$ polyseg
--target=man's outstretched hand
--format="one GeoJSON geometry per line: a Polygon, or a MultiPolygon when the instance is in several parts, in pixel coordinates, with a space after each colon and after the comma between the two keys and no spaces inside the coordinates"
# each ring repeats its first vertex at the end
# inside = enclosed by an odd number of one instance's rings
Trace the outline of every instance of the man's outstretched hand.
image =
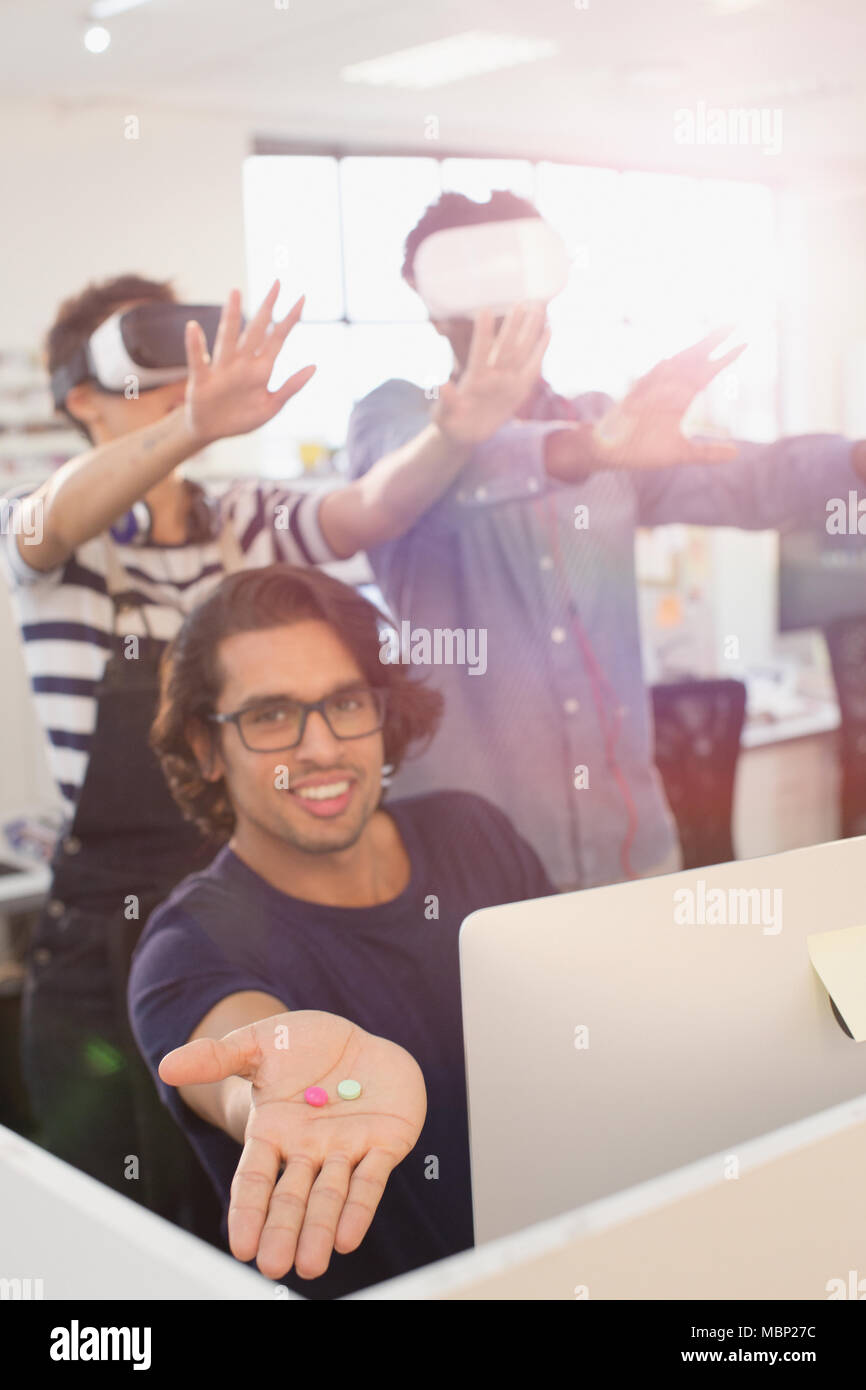
{"type": "Polygon", "coordinates": [[[601,467],[655,467],[697,462],[723,462],[736,455],[736,444],[687,438],[682,432],[683,418],[695,398],[721,371],[738,357],[747,345],[741,344],[715,360],[709,356],[730,334],[729,327],[714,332],[692,346],[659,363],[633,385],[624,398],[596,423],[592,431],[592,450],[594,458],[601,467]]]}
{"type": "Polygon", "coordinates": [[[394,1043],[363,1031],[342,1017],[316,1010],[277,1014],[231,1032],[221,1039],[198,1038],[166,1055],[158,1071],[164,1082],[176,1086],[212,1083],[236,1076],[251,1082],[249,1111],[243,1139],[243,1152],[232,1184],[228,1229],[231,1252],[243,1262],[256,1258],[259,1269],[269,1278],[279,1279],[293,1267],[302,1278],[315,1278],[326,1271],[333,1249],[345,1254],[358,1248],[370,1225],[392,1169],[414,1148],[426,1116],[426,1091],[421,1070],[409,1053],[394,1043]],[[355,1079],[363,1086],[359,1099],[339,1100],[336,1086],[342,1079],[355,1079]],[[310,1085],[324,1088],[330,1100],[322,1109],[307,1104],[303,1094],[310,1085]]]}
{"type": "Polygon", "coordinates": [[[509,309],[496,333],[494,313],[485,309],[476,316],[465,369],[456,382],[450,381],[440,386],[433,420],[454,443],[470,446],[486,440],[513,418],[537,381],[550,337],[543,304],[524,303],[509,309]]]}

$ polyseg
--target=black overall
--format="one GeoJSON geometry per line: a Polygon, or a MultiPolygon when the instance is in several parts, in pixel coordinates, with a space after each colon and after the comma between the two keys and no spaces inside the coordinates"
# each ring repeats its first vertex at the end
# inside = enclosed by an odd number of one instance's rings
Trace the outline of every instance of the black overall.
{"type": "MultiPolygon", "coordinates": [[[[115,609],[115,637],[98,695],[97,722],[86,776],[71,827],[54,854],[52,895],[39,920],[30,949],[22,1022],[22,1065],[41,1144],[57,1156],[185,1228],[217,1243],[219,1214],[215,1195],[190,1146],[160,1101],[152,1079],[139,1054],[128,1024],[126,990],[132,952],[148,917],[181,878],[210,862],[218,848],[181,817],[147,741],[157,702],[159,659],[166,645],[150,636],[137,638],[137,649],[122,633],[120,613],[134,604],[108,582],[115,609]]],[[[110,571],[122,574],[113,556],[110,571]]]]}

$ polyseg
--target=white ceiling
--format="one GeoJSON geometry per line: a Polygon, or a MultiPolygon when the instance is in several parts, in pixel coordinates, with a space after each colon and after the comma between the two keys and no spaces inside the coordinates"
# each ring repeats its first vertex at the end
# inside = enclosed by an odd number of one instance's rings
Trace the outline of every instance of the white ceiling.
{"type": "Polygon", "coordinates": [[[861,0],[623,0],[287,0],[208,0],[156,0],[107,22],[114,40],[106,55],[89,55],[81,43],[87,0],[0,0],[0,89],[5,99],[46,101],[75,108],[120,103],[130,111],[154,105],[239,116],[253,133],[353,147],[432,148],[424,141],[425,119],[434,114],[439,122],[439,150],[541,156],[807,183],[819,179],[861,184],[866,171],[866,86],[862,83],[866,7],[861,0]],[[472,29],[556,40],[556,57],[419,92],[350,85],[338,76],[343,66],[472,29]],[[754,147],[682,146],[673,139],[675,110],[713,105],[781,108],[784,144],[778,158],[754,147]]]}

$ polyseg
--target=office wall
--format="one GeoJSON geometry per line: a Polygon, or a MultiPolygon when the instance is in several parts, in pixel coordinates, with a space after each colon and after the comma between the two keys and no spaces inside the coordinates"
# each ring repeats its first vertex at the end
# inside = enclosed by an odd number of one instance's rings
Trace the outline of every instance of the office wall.
{"type": "MultiPolygon", "coordinates": [[[[220,300],[233,284],[244,285],[241,165],[248,148],[245,122],[168,110],[97,108],[72,111],[52,106],[8,104],[0,107],[0,187],[4,189],[3,256],[0,266],[0,350],[37,345],[60,300],[91,280],[131,269],[157,278],[174,277],[179,292],[192,300],[220,300]],[[139,139],[125,139],[130,114],[138,117],[139,139]]],[[[54,795],[30,701],[4,584],[0,588],[0,711],[0,822],[24,808],[53,802],[54,795]]]]}
{"type": "Polygon", "coordinates": [[[227,278],[242,273],[241,161],[247,150],[247,127],[238,121],[168,110],[133,110],[123,107],[74,111],[35,106],[4,106],[0,134],[0,169],[8,214],[4,220],[3,309],[0,345],[36,338],[61,297],[90,277],[133,268],[156,275],[175,275],[182,292],[207,298],[224,294],[227,278]],[[139,119],[138,139],[125,138],[130,114],[139,119]]]}

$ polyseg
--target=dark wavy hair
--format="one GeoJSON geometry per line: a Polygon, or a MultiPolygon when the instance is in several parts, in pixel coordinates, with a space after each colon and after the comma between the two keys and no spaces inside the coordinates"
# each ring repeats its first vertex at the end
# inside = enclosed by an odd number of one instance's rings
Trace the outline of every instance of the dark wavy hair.
{"type": "Polygon", "coordinates": [[[434,232],[455,227],[541,216],[532,203],[507,190],[493,190],[487,202],[479,203],[458,192],[445,192],[426,208],[419,221],[406,238],[401,275],[410,284],[414,284],[414,262],[420,244],[434,232]]]}
{"type": "MultiPolygon", "coordinates": [[[[95,330],[123,304],[136,301],[163,303],[176,303],[176,295],[171,281],[155,281],[133,273],[126,273],[103,281],[90,283],[81,292],[66,299],[60,304],[52,324],[46,334],[43,346],[43,363],[49,375],[72,359],[78,349],[84,345],[95,330]]],[[[92,437],[85,423],[72,414],[64,404],[58,411],[92,443],[92,437]]]]}
{"type": "Polygon", "coordinates": [[[150,739],[173,796],[185,816],[211,838],[225,841],[233,831],[235,818],[223,779],[208,782],[203,776],[188,737],[191,725],[197,724],[215,738],[214,728],[205,717],[214,710],[225,680],[217,652],[221,641],[236,634],[269,629],[311,619],[328,623],[355,658],[368,684],[389,692],[383,731],[385,761],[397,769],[412,743],[430,740],[438,727],[443,707],[442,694],[409,677],[406,666],[380,662],[380,630],[394,625],[378,609],[355,590],[318,569],[278,564],[228,575],[188,617],[162,657],[160,677],[160,700],[150,739]]]}

